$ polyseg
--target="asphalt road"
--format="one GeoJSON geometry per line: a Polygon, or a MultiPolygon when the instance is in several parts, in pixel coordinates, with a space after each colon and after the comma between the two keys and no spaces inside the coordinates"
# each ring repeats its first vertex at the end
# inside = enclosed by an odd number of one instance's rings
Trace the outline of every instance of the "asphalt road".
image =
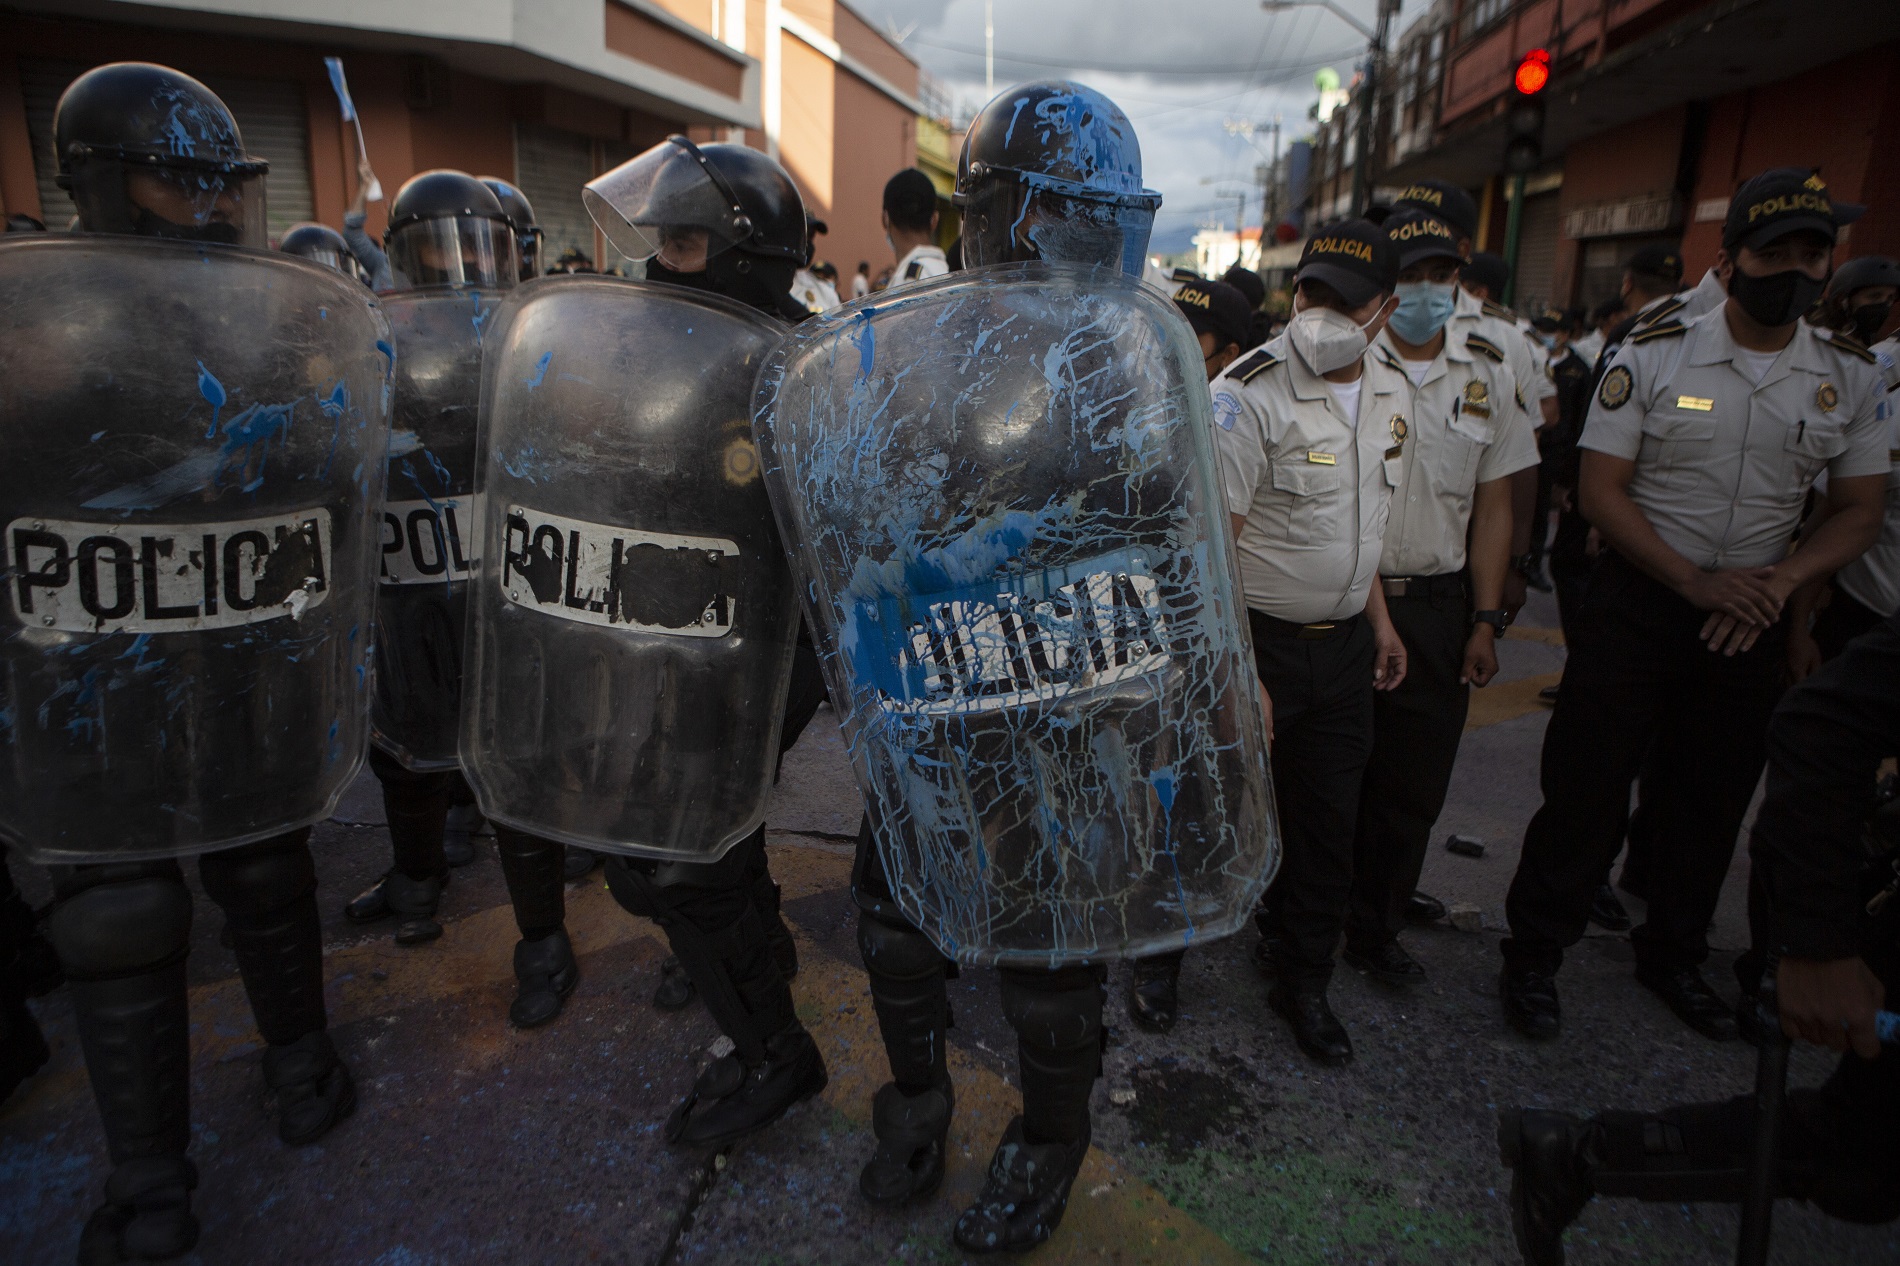
{"type": "MultiPolygon", "coordinates": [[[[326,928],[331,1030],[359,1080],[359,1111],[318,1145],[292,1152],[277,1143],[261,1077],[257,1037],[212,905],[200,895],[192,951],[194,1146],[204,1238],[189,1262],[356,1263],[949,1263],[963,1260],[948,1236],[1016,1102],[1013,1037],[997,1014],[993,974],[968,970],[953,985],[952,1066],[959,1098],[948,1179],[934,1200],[897,1214],[871,1210],[856,1197],[856,1170],[870,1151],[869,1099],[887,1074],[857,953],[847,886],[859,800],[824,711],[788,759],[770,820],[771,859],[804,960],[794,991],[832,1071],[828,1090],[765,1133],[716,1155],[667,1149],[658,1126],[718,1037],[702,1008],[667,1016],[648,1006],[665,948],[657,929],[618,910],[595,874],[569,889],[569,922],[585,974],[561,1019],[528,1034],[507,1027],[514,929],[490,840],[448,890],[441,941],[411,950],[343,921],[340,907],[388,863],[379,796],[367,774],[315,839],[326,928]]],[[[1537,803],[1536,764],[1546,713],[1535,695],[1562,667],[1556,633],[1525,627],[1505,642],[1505,677],[1477,696],[1439,840],[1454,831],[1487,840],[1481,860],[1431,851],[1424,888],[1479,913],[1481,929],[1426,928],[1406,938],[1432,975],[1417,991],[1394,994],[1342,968],[1333,998],[1358,1047],[1353,1067],[1324,1071],[1298,1054],[1249,965],[1250,933],[1193,951],[1183,975],[1183,1020],[1170,1038],[1142,1034],[1123,1015],[1124,972],[1111,974],[1112,1046],[1096,1101],[1095,1145],[1058,1237],[1032,1257],[1042,1263],[1514,1263],[1505,1186],[1492,1137],[1498,1107],[1644,1107],[1744,1093],[1752,1083],[1752,1051],[1699,1038],[1633,982],[1626,939],[1592,934],[1562,975],[1567,1033],[1554,1045],[1530,1045],[1504,1027],[1494,993],[1503,902],[1523,826],[1537,803]]],[[[108,1169],[64,991],[34,1004],[56,1052],[50,1064],[0,1108],[0,1262],[68,1262],[108,1169]]],[[[1734,1211],[1618,1200],[1596,1202],[1568,1237],[1573,1263],[1725,1263],[1733,1258],[1734,1211]]],[[[1777,1211],[1776,1263],[1900,1263],[1900,1231],[1846,1226],[1785,1203],[1777,1211]]],[[[1745,858],[1738,858],[1715,928],[1717,989],[1733,989],[1723,964],[1741,945],[1745,858]]],[[[1818,1082],[1827,1060],[1798,1051],[1795,1078],[1818,1082]]],[[[29,897],[43,900],[44,878],[19,867],[29,897]]],[[[1554,624],[1545,602],[1528,619],[1554,624]]]]}

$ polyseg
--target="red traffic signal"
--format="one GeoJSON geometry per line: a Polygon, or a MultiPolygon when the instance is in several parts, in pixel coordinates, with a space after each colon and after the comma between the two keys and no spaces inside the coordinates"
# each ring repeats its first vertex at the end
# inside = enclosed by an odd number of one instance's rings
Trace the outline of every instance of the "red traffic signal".
{"type": "Polygon", "coordinates": [[[1550,76],[1550,56],[1547,50],[1534,48],[1521,59],[1514,73],[1513,83],[1518,92],[1526,96],[1538,94],[1547,86],[1550,76]]]}

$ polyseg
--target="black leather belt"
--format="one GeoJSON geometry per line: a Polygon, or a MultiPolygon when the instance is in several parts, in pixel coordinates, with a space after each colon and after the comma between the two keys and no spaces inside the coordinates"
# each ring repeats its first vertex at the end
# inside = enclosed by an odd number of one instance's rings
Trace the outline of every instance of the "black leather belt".
{"type": "Polygon", "coordinates": [[[1462,572],[1426,576],[1380,577],[1383,595],[1388,598],[1402,597],[1427,598],[1463,596],[1464,590],[1464,580],[1462,572]]]}

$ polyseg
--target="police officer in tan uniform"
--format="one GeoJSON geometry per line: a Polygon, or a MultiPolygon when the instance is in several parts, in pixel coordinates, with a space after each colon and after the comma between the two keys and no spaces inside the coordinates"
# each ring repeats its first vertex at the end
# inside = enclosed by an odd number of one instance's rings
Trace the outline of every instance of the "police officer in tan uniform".
{"type": "Polygon", "coordinates": [[[1690,1025],[1716,1041],[1736,1036],[1736,1018],[1699,973],[1709,951],[1706,936],[1743,817],[1763,767],[1766,724],[1782,686],[1785,602],[1799,587],[1862,554],[1878,533],[1889,440],[1878,412],[1885,390],[1872,353],[1856,341],[1800,321],[1822,292],[1838,228],[1862,210],[1833,203],[1818,176],[1777,168],[1745,182],[1731,203],[1716,268],[1730,294],[1724,305],[1688,322],[1665,320],[1632,336],[1598,385],[1582,441],[1582,508],[1608,547],[1587,591],[1542,755],[1543,806],[1529,825],[1508,900],[1502,996],[1507,1019],[1528,1037],[1551,1039],[1561,1028],[1555,976],[1565,950],[1582,936],[1594,889],[1616,847],[1634,775],[1643,764],[1645,812],[1656,816],[1647,921],[1632,933],[1639,979],[1690,1025]],[[1826,470],[1836,511],[1792,552],[1788,549],[1812,483],[1826,470]]]}
{"type": "Polygon", "coordinates": [[[1217,446],[1261,682],[1270,702],[1274,779],[1284,845],[1282,867],[1263,904],[1259,963],[1275,980],[1269,1004],[1287,1020],[1302,1051],[1325,1064],[1344,1064],[1352,1058],[1352,1043],[1325,998],[1352,884],[1352,843],[1362,775],[1372,744],[1373,691],[1397,687],[1405,675],[1405,653],[1375,582],[1393,490],[1398,486],[1408,434],[1411,386],[1401,371],[1367,350],[1391,311],[1398,253],[1381,228],[1351,219],[1312,235],[1297,270],[1294,313],[1286,332],[1237,362],[1213,383],[1217,446]]]}
{"type": "Polygon", "coordinates": [[[1406,374],[1411,388],[1410,429],[1400,455],[1400,478],[1385,533],[1378,580],[1391,619],[1407,649],[1407,674],[1398,688],[1375,696],[1373,745],[1361,792],[1354,853],[1354,882],[1345,953],[1347,964],[1387,984],[1416,984],[1426,973],[1396,939],[1420,873],[1430,832],[1443,807],[1467,713],[1470,685],[1485,686],[1499,670],[1494,643],[1508,622],[1502,605],[1513,531],[1511,475],[1538,465],[1539,455],[1529,418],[1516,404],[1517,386],[1503,351],[1466,323],[1452,323],[1461,259],[1452,229],[1421,211],[1405,207],[1388,218],[1384,226],[1400,252],[1396,308],[1373,347],[1373,357],[1406,374]]]}

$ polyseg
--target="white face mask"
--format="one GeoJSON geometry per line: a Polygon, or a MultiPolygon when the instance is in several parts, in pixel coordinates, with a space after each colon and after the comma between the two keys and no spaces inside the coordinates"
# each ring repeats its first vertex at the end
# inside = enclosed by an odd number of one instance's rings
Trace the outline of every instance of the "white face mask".
{"type": "Polygon", "coordinates": [[[1289,340],[1313,372],[1321,375],[1345,368],[1362,358],[1369,342],[1365,327],[1336,310],[1316,306],[1301,310],[1292,317],[1288,329],[1289,340]]]}

